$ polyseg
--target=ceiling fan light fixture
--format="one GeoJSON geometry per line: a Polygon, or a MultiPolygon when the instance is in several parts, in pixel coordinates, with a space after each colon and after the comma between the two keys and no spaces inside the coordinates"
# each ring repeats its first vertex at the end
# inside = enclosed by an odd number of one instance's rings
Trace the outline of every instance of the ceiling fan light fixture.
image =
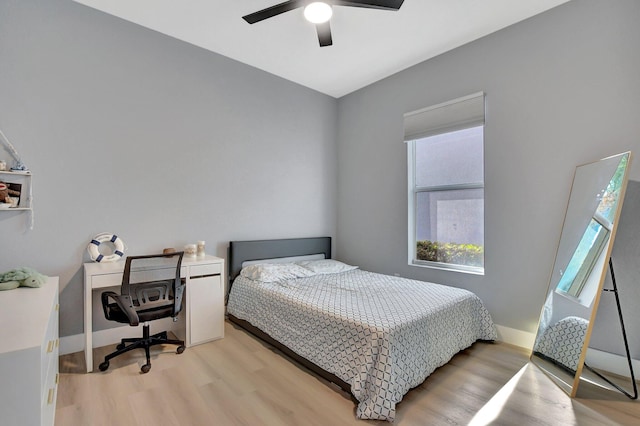
{"type": "Polygon", "coordinates": [[[325,23],[325,22],[329,21],[332,15],[332,8],[329,4],[322,2],[312,2],[305,7],[304,11],[304,15],[307,20],[315,24],[325,23]]]}

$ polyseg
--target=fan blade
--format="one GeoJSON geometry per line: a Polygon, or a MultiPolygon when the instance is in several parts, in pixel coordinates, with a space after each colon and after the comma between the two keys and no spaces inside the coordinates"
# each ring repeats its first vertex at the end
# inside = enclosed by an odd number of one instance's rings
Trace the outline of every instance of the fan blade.
{"type": "Polygon", "coordinates": [[[332,46],[332,38],[330,26],[330,21],[320,24],[316,24],[316,28],[318,36],[319,42],[320,47],[332,46]]]}
{"type": "Polygon", "coordinates": [[[250,24],[253,24],[261,21],[278,15],[292,10],[303,6],[306,4],[306,0],[290,0],[242,17],[243,19],[250,24]]]}
{"type": "Polygon", "coordinates": [[[329,24],[330,20],[321,24],[316,24],[316,30],[318,33],[318,40],[320,43],[320,47],[332,46],[333,41],[331,38],[331,25],[329,24]]]}
{"type": "Polygon", "coordinates": [[[331,2],[333,5],[344,6],[367,8],[373,9],[392,10],[399,10],[405,0],[376,0],[372,1],[362,0],[335,0],[331,2]]]}

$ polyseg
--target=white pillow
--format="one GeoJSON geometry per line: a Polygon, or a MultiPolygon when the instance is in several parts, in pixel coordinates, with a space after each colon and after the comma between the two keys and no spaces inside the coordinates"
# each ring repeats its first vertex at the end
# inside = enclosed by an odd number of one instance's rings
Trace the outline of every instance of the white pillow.
{"type": "Polygon", "coordinates": [[[288,263],[272,264],[265,263],[246,266],[241,271],[241,275],[252,280],[266,282],[274,282],[305,277],[309,277],[315,275],[315,273],[308,269],[293,263],[288,263]]]}
{"type": "Polygon", "coordinates": [[[322,259],[324,260],[301,261],[296,263],[301,266],[317,274],[331,274],[344,272],[356,269],[359,267],[357,266],[348,265],[342,262],[336,260],[330,259],[322,259]]]}

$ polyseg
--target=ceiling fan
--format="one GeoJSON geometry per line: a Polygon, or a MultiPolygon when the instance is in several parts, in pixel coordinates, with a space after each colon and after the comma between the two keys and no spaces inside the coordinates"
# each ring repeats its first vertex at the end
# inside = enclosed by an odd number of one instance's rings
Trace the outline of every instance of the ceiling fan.
{"type": "Polygon", "coordinates": [[[332,15],[332,6],[343,6],[396,11],[400,8],[404,0],[372,0],[368,1],[362,0],[351,0],[349,1],[337,0],[313,1],[311,0],[290,0],[244,16],[243,19],[250,24],[253,24],[278,15],[301,7],[305,7],[304,14],[306,19],[315,24],[318,36],[320,46],[323,47],[332,45],[332,39],[330,25],[330,19],[332,15]]]}

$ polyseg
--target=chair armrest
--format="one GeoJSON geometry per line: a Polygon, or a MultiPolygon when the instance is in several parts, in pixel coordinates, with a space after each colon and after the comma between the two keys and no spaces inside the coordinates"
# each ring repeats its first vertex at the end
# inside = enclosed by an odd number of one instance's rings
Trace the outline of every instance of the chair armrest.
{"type": "Polygon", "coordinates": [[[102,300],[102,304],[105,316],[105,318],[109,320],[111,319],[108,310],[108,304],[109,298],[113,299],[122,312],[128,317],[131,326],[135,326],[139,325],[139,318],[132,301],[131,296],[127,295],[122,295],[111,291],[106,291],[108,292],[103,292],[101,296],[102,300]]]}

